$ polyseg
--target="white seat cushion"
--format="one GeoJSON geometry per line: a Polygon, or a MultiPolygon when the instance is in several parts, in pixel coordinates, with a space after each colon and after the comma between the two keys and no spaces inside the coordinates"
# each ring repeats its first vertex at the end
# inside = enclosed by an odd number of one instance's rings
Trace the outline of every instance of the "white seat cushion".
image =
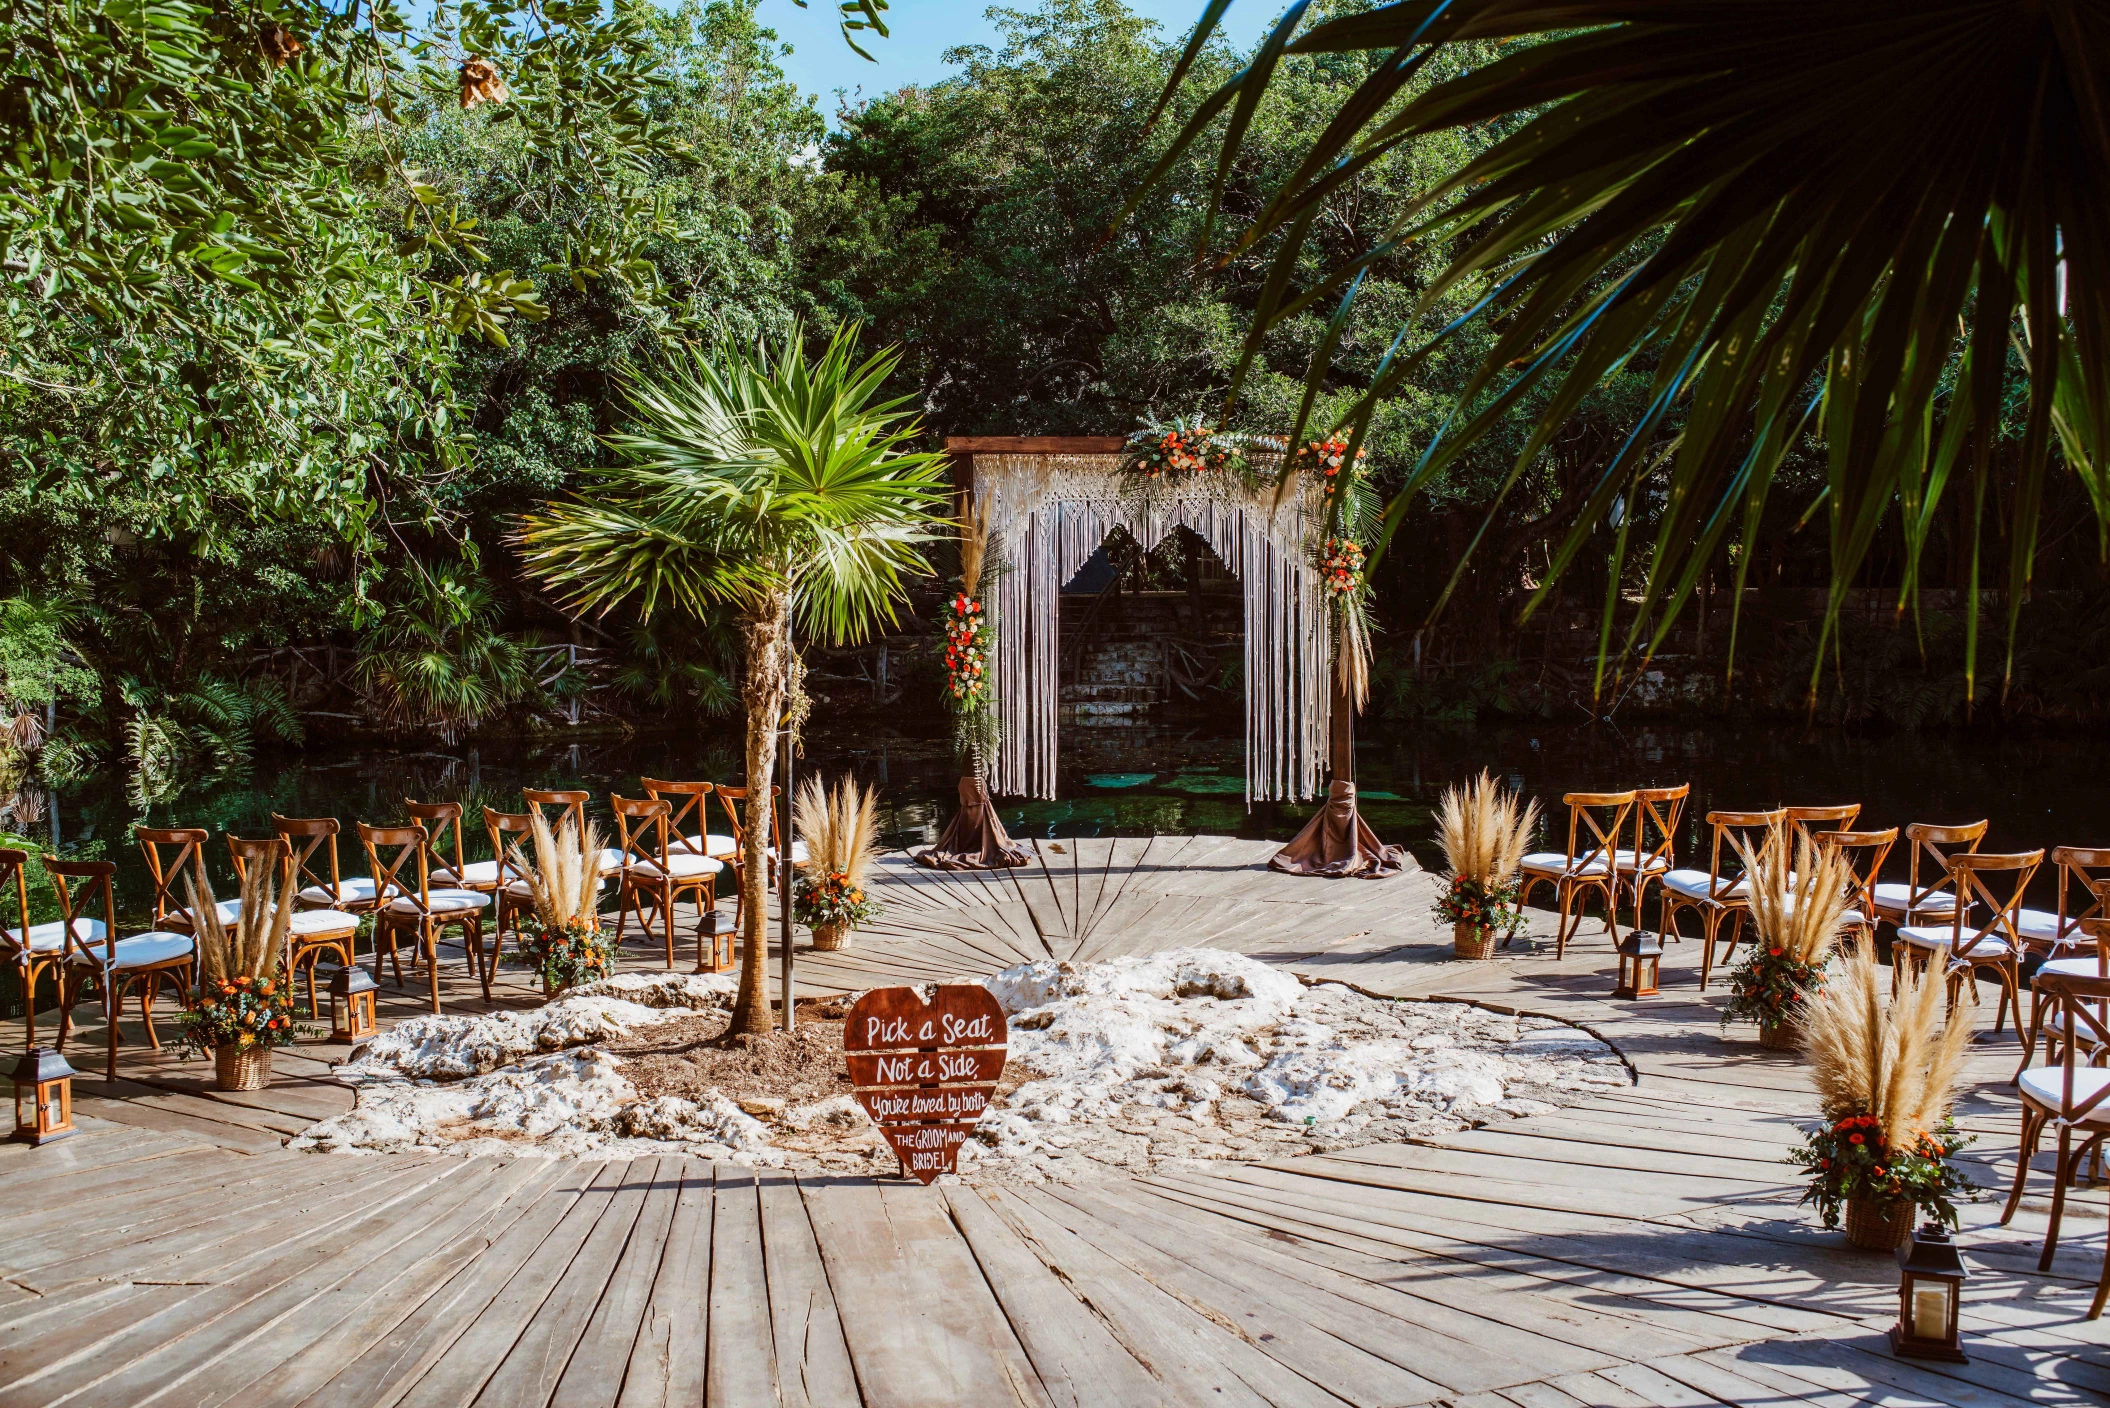
{"type": "Polygon", "coordinates": [[[432,884],[451,887],[464,886],[494,886],[498,879],[498,862],[494,860],[466,863],[457,874],[452,867],[444,867],[430,872],[430,880],[432,884]]]}
{"type": "Polygon", "coordinates": [[[330,909],[296,910],[290,922],[289,929],[292,934],[303,936],[336,933],[347,933],[356,929],[359,922],[358,916],[330,909]]]}
{"type": "Polygon", "coordinates": [[[683,838],[685,845],[690,849],[715,858],[725,858],[736,856],[740,850],[739,842],[733,836],[716,833],[707,833],[683,838]]]}
{"type": "MultiPolygon", "coordinates": [[[[1904,914],[1911,897],[1911,887],[1906,883],[1880,882],[1874,886],[1874,903],[1879,912],[1886,914],[1904,914]]],[[[1922,897],[1918,905],[1913,907],[1911,916],[1930,915],[1948,915],[1954,911],[1954,897],[1946,892],[1938,891],[1922,897]]]]}
{"type": "MultiPolygon", "coordinates": [[[[1662,886],[1684,897],[1704,901],[1709,900],[1713,878],[1709,873],[1691,869],[1673,869],[1662,877],[1662,886]]],[[[1748,891],[1747,881],[1739,878],[1729,884],[1717,899],[1744,898],[1748,891]]]]}
{"type": "MultiPolygon", "coordinates": [[[[2062,1066],[2054,1065],[2029,1069],[2022,1073],[2018,1082],[2021,1092],[2043,1107],[2056,1111],[2063,1107],[2064,1071],[2062,1066]]],[[[2110,1070],[2076,1065],[2074,1072],[2075,1104],[2080,1104],[2110,1084],[2110,1070]]],[[[2091,1126],[2110,1125],[2110,1098],[2079,1116],[2075,1124],[2091,1126]]]]}
{"type": "Polygon", "coordinates": [[[1627,849],[1620,849],[1615,852],[1622,871],[1640,871],[1652,874],[1660,874],[1671,869],[1670,863],[1662,857],[1654,854],[1646,854],[1627,849]]]}
{"type": "Polygon", "coordinates": [[[86,966],[121,969],[143,967],[188,958],[195,952],[195,941],[191,935],[166,931],[151,931],[116,941],[114,961],[108,961],[105,948],[99,945],[85,954],[77,950],[69,961],[86,966]]]}
{"type": "MultiPolygon", "coordinates": [[[[474,891],[455,889],[429,890],[427,911],[434,914],[462,913],[487,907],[492,903],[490,895],[474,891]]],[[[406,895],[393,900],[388,907],[391,913],[415,915],[420,911],[416,895],[406,895]]]]}
{"type": "MultiPolygon", "coordinates": [[[[2022,908],[2017,911],[2017,930],[2024,939],[2047,944],[2057,944],[2063,941],[2058,927],[2058,915],[2053,911],[2022,908]]],[[[2079,927],[2078,919],[2069,917],[2062,937],[2069,940],[2077,935],[2079,927]]]]}
{"type": "MultiPolygon", "coordinates": [[[[1968,955],[1959,955],[1963,961],[1978,962],[1995,960],[2010,955],[2011,949],[2005,938],[1993,933],[1977,938],[1974,930],[1965,929],[1958,948],[1969,947],[1968,955]]],[[[1949,925],[1907,925],[1897,928],[1897,938],[1917,948],[1933,949],[1950,945],[1959,937],[1949,925]]]]}
{"type": "Polygon", "coordinates": [[[303,902],[316,905],[356,904],[371,903],[377,892],[372,877],[342,877],[334,895],[327,884],[310,886],[301,890],[297,896],[303,902]]]}
{"type": "Polygon", "coordinates": [[[2036,975],[2052,974],[2066,976],[2093,977],[2103,976],[2103,964],[2097,956],[2075,958],[2051,959],[2039,966],[2036,975]]]}
{"type": "Polygon", "coordinates": [[[606,875],[618,873],[625,868],[625,853],[620,848],[608,847],[601,850],[599,868],[601,874],[606,875]]]}
{"type": "MultiPolygon", "coordinates": [[[[1523,857],[1520,864],[1522,869],[1537,874],[1555,876],[1573,873],[1578,874],[1603,875],[1606,868],[1602,855],[1592,857],[1585,865],[1563,853],[1530,853],[1523,857]]],[[[801,858],[795,851],[795,861],[801,858]]]]}
{"type": "MultiPolygon", "coordinates": [[[[792,847],[792,859],[795,866],[808,864],[809,860],[807,843],[802,840],[794,840],[792,847]]],[[[767,855],[771,861],[776,861],[779,856],[777,848],[772,846],[767,849],[767,855]]]]}
{"type": "MultiPolygon", "coordinates": [[[[676,852],[668,857],[664,872],[679,880],[717,874],[725,868],[721,861],[703,856],[676,852]]],[[[629,866],[629,875],[651,878],[659,877],[663,872],[659,863],[648,860],[636,860],[629,866]]]]}
{"type": "MultiPolygon", "coordinates": [[[[56,953],[64,947],[65,921],[51,921],[30,926],[28,948],[33,953],[56,953]]],[[[78,940],[99,943],[105,938],[106,928],[102,921],[89,919],[75,919],[74,932],[78,940]]],[[[22,935],[20,929],[6,929],[4,933],[7,942],[17,948],[22,947],[22,935]]]]}

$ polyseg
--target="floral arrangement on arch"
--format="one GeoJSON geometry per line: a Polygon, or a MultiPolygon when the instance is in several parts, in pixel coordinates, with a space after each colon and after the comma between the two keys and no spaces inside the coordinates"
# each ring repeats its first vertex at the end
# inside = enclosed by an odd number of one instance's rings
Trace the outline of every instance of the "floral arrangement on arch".
{"type": "Polygon", "coordinates": [[[1856,947],[1844,954],[1837,973],[1807,1001],[1801,1037],[1824,1120],[1788,1158],[1810,1178],[1802,1203],[1814,1204],[1826,1228],[1836,1227],[1848,1203],[1863,1200],[1889,1212],[1901,1204],[1924,1210],[1953,1227],[1957,1224],[1955,1201],[1975,1197],[1978,1190],[1950,1160],[1971,1140],[1958,1132],[1950,1115],[1954,1086],[1972,1035],[1970,1015],[1949,1012],[1945,977],[1936,963],[1919,973],[1898,970],[1894,995],[1883,997],[1885,968],[1856,947]]]}
{"type": "Polygon", "coordinates": [[[1852,869],[1841,851],[1813,846],[1806,836],[1798,836],[1792,855],[1784,827],[1776,825],[1755,855],[1738,841],[1750,892],[1748,918],[1756,936],[1745,957],[1730,973],[1730,1000],[1724,1005],[1721,1021],[1748,1020],[1777,1031],[1799,1025],[1806,1002],[1822,986],[1849,900],[1852,869]]]}
{"type": "Polygon", "coordinates": [[[1142,479],[1153,480],[1169,475],[1188,475],[1243,470],[1245,463],[1241,437],[1217,431],[1201,418],[1176,417],[1168,426],[1151,419],[1128,437],[1124,469],[1142,479]]]}
{"type": "Polygon", "coordinates": [[[1352,458],[1348,455],[1348,440],[1338,435],[1331,435],[1299,446],[1291,455],[1290,466],[1293,470],[1310,475],[1320,483],[1326,504],[1330,507],[1356,483],[1366,476],[1367,448],[1358,446],[1352,458]]]}
{"type": "Polygon", "coordinates": [[[1329,599],[1337,602],[1355,597],[1365,586],[1364,571],[1368,557],[1361,545],[1352,538],[1328,537],[1323,544],[1319,565],[1321,581],[1329,599]]]}
{"type": "Polygon", "coordinates": [[[939,614],[945,641],[944,665],[946,672],[945,702],[953,717],[955,750],[978,775],[995,751],[1001,733],[993,695],[992,667],[996,628],[987,611],[982,591],[984,579],[999,570],[990,549],[987,504],[977,499],[972,512],[963,516],[958,524],[961,567],[959,587],[939,614]]]}

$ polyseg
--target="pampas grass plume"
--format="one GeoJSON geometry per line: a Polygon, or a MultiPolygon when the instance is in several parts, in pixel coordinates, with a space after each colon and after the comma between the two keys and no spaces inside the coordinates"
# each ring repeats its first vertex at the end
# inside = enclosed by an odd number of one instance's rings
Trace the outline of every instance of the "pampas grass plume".
{"type": "Polygon", "coordinates": [[[1540,814],[1536,800],[1524,804],[1517,793],[1501,787],[1487,770],[1466,784],[1448,788],[1441,797],[1438,818],[1438,838],[1453,876],[1490,887],[1502,885],[1515,875],[1540,814]]]}
{"type": "Polygon", "coordinates": [[[1891,1148],[1905,1148],[1918,1131],[1932,1130],[1948,1114],[1971,1033],[1969,1016],[1948,1010],[1944,952],[1916,972],[1907,967],[1896,972],[1896,992],[1886,1001],[1881,992],[1883,967],[1856,947],[1844,955],[1835,974],[1812,999],[1802,1027],[1802,1042],[1825,1117],[1831,1123],[1856,1114],[1873,1114],[1891,1148]]]}
{"type": "Polygon", "coordinates": [[[851,884],[860,885],[879,851],[876,794],[845,775],[831,792],[818,777],[801,784],[794,811],[797,835],[807,844],[809,863],[823,874],[842,873],[851,884]]]}

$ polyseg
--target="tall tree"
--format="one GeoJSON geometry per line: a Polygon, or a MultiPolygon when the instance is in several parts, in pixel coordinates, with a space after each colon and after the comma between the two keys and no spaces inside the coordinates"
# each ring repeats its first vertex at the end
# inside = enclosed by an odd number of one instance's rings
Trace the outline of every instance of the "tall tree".
{"type": "Polygon", "coordinates": [[[836,643],[862,639],[875,621],[893,621],[907,574],[928,572],[919,550],[943,525],[942,455],[909,451],[918,428],[903,400],[880,399],[900,354],[890,348],[860,363],[852,325],[810,360],[795,332],[780,345],[722,342],[627,381],[635,426],[611,439],[625,462],[594,473],[576,500],[547,504],[525,517],[516,537],[529,572],[546,582],[575,610],[600,613],[629,600],[647,621],[661,605],[698,617],[728,604],[743,623],[748,805],[742,856],[742,967],[731,1030],[754,1033],[768,1030],[766,892],[778,730],[804,714],[793,626],[836,643]]]}

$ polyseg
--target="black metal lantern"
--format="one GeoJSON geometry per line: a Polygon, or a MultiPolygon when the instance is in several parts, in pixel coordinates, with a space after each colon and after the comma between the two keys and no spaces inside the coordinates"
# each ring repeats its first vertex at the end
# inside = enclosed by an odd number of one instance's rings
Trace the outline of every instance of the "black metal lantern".
{"type": "Polygon", "coordinates": [[[1620,939],[1618,946],[1618,977],[1613,997],[1630,999],[1657,996],[1659,992],[1659,971],[1663,946],[1659,934],[1635,931],[1620,939]]]}
{"type": "Polygon", "coordinates": [[[39,1146],[77,1133],[72,1119],[70,1081],[76,1073],[59,1051],[40,1046],[31,1048],[18,1059],[12,1071],[15,1094],[15,1126],[13,1140],[39,1146]]]}
{"type": "Polygon", "coordinates": [[[1961,1350],[1959,1324],[1961,1289],[1969,1275],[1954,1244],[1939,1221],[1928,1220],[1896,1254],[1901,1268],[1899,1321],[1889,1333],[1895,1355],[1952,1362],[1967,1362],[1968,1356],[1961,1350]]]}
{"type": "Polygon", "coordinates": [[[363,967],[355,963],[340,968],[331,979],[329,987],[333,1041],[357,1045],[373,1037],[378,1031],[375,979],[363,967]]]}
{"type": "Polygon", "coordinates": [[[735,937],[737,926],[733,917],[714,907],[703,912],[697,936],[697,963],[694,973],[715,973],[729,970],[735,964],[735,937]]]}

